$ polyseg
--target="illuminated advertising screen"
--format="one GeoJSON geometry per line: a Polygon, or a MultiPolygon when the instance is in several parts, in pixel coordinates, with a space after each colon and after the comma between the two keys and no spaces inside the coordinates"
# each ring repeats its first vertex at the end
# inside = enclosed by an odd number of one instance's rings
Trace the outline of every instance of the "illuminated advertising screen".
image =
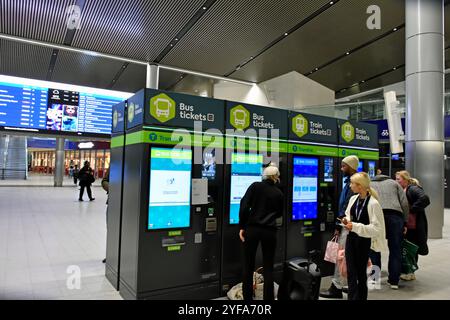
{"type": "Polygon", "coordinates": [[[294,173],[293,182],[293,193],[292,216],[292,221],[303,220],[316,219],[318,215],[318,182],[319,160],[316,158],[294,157],[293,162],[294,173]]]}
{"type": "Polygon", "coordinates": [[[48,82],[4,76],[0,76],[0,128],[24,131],[54,133],[85,133],[97,135],[110,135],[112,128],[112,107],[125,99],[126,94],[121,94],[110,91],[52,83],[48,82]],[[76,91],[71,89],[81,90],[76,91]]]}
{"type": "Polygon", "coordinates": [[[202,178],[206,178],[210,180],[214,180],[216,175],[216,164],[215,151],[214,149],[210,151],[206,151],[203,153],[202,174],[202,178]]]}
{"type": "Polygon", "coordinates": [[[152,230],[182,228],[190,227],[190,213],[192,158],[192,150],[160,148],[151,148],[150,183],[149,208],[148,217],[148,229],[152,230]]]}
{"type": "Polygon", "coordinates": [[[324,176],[323,181],[328,183],[332,183],[334,180],[333,173],[334,175],[334,163],[333,158],[324,158],[324,176]]]}
{"type": "Polygon", "coordinates": [[[358,168],[357,167],[357,172],[362,172],[363,170],[363,161],[359,161],[358,168]]]}
{"type": "Polygon", "coordinates": [[[255,182],[258,182],[262,180],[262,174],[263,156],[255,154],[233,153],[232,155],[231,174],[230,205],[230,213],[229,224],[238,224],[239,222],[240,201],[245,194],[249,186],[255,182]]]}

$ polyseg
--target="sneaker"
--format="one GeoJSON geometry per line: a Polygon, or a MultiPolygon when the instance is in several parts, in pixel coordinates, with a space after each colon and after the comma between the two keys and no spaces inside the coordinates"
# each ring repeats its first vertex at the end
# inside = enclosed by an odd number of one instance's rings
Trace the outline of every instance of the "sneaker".
{"type": "Polygon", "coordinates": [[[90,201],[94,201],[95,199],[96,198],[91,198],[90,201]]]}
{"type": "Polygon", "coordinates": [[[394,290],[398,290],[399,288],[399,286],[394,284],[392,284],[391,283],[390,288],[394,290]]]}
{"type": "Polygon", "coordinates": [[[405,281],[406,281],[416,280],[416,278],[414,274],[415,273],[411,273],[409,274],[403,274],[400,276],[400,280],[401,279],[405,281]]]}

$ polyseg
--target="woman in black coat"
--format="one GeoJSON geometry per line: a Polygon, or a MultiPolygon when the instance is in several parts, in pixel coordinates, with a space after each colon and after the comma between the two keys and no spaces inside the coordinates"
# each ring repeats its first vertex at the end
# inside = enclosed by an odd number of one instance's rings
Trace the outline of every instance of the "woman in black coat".
{"type": "MultiPolygon", "coordinates": [[[[418,259],[418,255],[427,255],[429,251],[427,246],[428,232],[428,226],[425,209],[430,203],[429,197],[427,196],[417,180],[412,178],[407,171],[401,171],[396,173],[396,179],[403,188],[406,194],[410,208],[406,235],[406,239],[415,244],[419,247],[416,257],[416,262],[418,259]]],[[[408,275],[402,275],[402,280],[415,280],[415,274],[410,274],[408,275]]]]}
{"type": "Polygon", "coordinates": [[[83,168],[79,171],[78,178],[80,180],[79,185],[80,186],[79,201],[83,201],[83,196],[85,187],[87,190],[88,196],[91,202],[92,201],[96,199],[92,197],[91,185],[95,180],[95,179],[92,168],[91,169],[89,161],[85,161],[83,168]]]}

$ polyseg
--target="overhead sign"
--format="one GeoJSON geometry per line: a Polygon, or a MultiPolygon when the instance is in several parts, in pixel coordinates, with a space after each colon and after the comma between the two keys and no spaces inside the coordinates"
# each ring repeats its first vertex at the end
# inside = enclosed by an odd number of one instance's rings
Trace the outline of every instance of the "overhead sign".
{"type": "Polygon", "coordinates": [[[227,106],[226,110],[227,118],[226,124],[228,129],[241,130],[245,131],[249,129],[255,129],[257,132],[262,129],[268,130],[268,138],[272,137],[269,130],[278,129],[280,138],[287,138],[287,125],[288,111],[286,110],[264,107],[227,101],[227,106]]]}
{"type": "Polygon", "coordinates": [[[304,141],[336,144],[338,143],[337,132],[337,123],[336,119],[331,118],[295,112],[289,112],[289,119],[290,128],[289,139],[291,140],[304,141]]]}
{"type": "Polygon", "coordinates": [[[378,133],[377,126],[371,124],[359,122],[351,121],[338,120],[339,132],[339,144],[345,146],[352,146],[372,148],[378,148],[378,133]]]}
{"type": "Polygon", "coordinates": [[[112,113],[112,132],[115,133],[124,132],[125,126],[125,102],[121,102],[113,106],[112,113]]]}
{"type": "Polygon", "coordinates": [[[175,127],[194,129],[194,125],[201,123],[202,129],[214,128],[223,131],[224,115],[224,101],[220,100],[175,93],[164,92],[155,90],[146,89],[146,99],[145,124],[152,125],[175,127]]]}
{"type": "Polygon", "coordinates": [[[137,126],[142,125],[144,117],[143,116],[145,96],[145,90],[143,89],[138,92],[133,96],[127,100],[127,111],[126,109],[127,115],[127,129],[133,128],[137,126]]]}

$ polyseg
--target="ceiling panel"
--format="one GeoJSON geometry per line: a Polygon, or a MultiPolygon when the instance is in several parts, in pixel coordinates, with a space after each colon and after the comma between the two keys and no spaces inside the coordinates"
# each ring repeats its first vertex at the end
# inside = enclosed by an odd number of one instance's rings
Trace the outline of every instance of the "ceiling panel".
{"type": "Polygon", "coordinates": [[[89,86],[99,88],[107,88],[117,73],[122,67],[123,63],[119,61],[92,56],[84,54],[62,51],[60,51],[58,57],[53,74],[52,81],[67,83],[71,84],[89,86]]]}
{"type": "Polygon", "coordinates": [[[405,37],[404,28],[356,52],[345,57],[337,62],[330,65],[312,74],[310,78],[335,91],[342,89],[386,71],[394,67],[404,64],[405,50],[405,37]]]}
{"type": "Polygon", "coordinates": [[[72,45],[76,47],[147,61],[153,61],[158,55],[172,40],[176,35],[201,7],[205,0],[151,0],[147,1],[137,0],[126,1],[118,0],[87,0],[81,18],[81,28],[76,33],[72,45]]]}
{"type": "MultiPolygon", "coordinates": [[[[404,23],[404,0],[344,0],[338,2],[329,9],[268,50],[238,71],[232,74],[231,77],[251,81],[261,82],[289,72],[294,70],[304,74],[344,54],[348,51],[382,35],[396,27],[404,23]],[[368,30],[366,23],[369,16],[366,12],[368,6],[376,4],[380,7],[382,15],[381,30],[368,30]]],[[[337,75],[330,75],[331,78],[337,75]]],[[[363,66],[354,66],[358,68],[363,66]]]]}
{"type": "Polygon", "coordinates": [[[8,75],[12,76],[30,78],[40,80],[45,80],[47,74],[47,70],[51,57],[52,49],[40,47],[32,45],[19,43],[0,39],[0,74],[8,75]]]}
{"type": "Polygon", "coordinates": [[[403,67],[388,73],[380,77],[378,77],[361,84],[359,84],[345,91],[346,92],[336,93],[336,99],[342,98],[348,96],[370,90],[378,88],[389,85],[395,83],[400,82],[405,80],[405,68],[403,67]]]}
{"type": "Polygon", "coordinates": [[[318,0],[261,0],[257,1],[251,0],[219,0],[208,11],[205,15],[180,41],[161,63],[182,67],[188,69],[224,75],[251,56],[256,54],[267,45],[317,10],[330,1],[318,0]]]}
{"type": "Polygon", "coordinates": [[[146,67],[142,65],[134,64],[130,63],[128,66],[118,79],[118,80],[111,89],[121,91],[134,93],[145,87],[146,81],[146,67]]]}
{"type": "Polygon", "coordinates": [[[62,44],[66,35],[68,18],[69,18],[68,10],[70,6],[75,4],[77,0],[61,0],[57,1],[51,0],[0,0],[0,33],[5,33],[11,35],[55,43],[62,44]]]}

